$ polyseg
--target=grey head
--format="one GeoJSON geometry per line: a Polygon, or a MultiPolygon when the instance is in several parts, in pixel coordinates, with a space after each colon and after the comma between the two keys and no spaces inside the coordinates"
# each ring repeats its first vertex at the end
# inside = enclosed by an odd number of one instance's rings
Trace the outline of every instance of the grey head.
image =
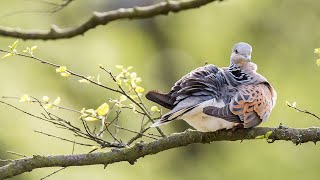
{"type": "Polygon", "coordinates": [[[251,60],[252,47],[247,43],[243,42],[238,42],[240,43],[235,44],[232,50],[231,56],[230,59],[230,64],[241,64],[250,62],[251,60]]]}

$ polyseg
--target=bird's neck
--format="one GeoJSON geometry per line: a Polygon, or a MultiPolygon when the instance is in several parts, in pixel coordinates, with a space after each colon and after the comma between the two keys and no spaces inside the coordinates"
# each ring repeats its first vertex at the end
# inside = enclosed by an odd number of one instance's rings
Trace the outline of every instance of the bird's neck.
{"type": "Polygon", "coordinates": [[[239,82],[246,81],[248,80],[248,76],[247,72],[243,69],[241,65],[237,64],[231,63],[227,70],[230,73],[228,73],[231,78],[234,79],[234,80],[239,82]]]}
{"type": "Polygon", "coordinates": [[[264,82],[267,82],[267,80],[262,76],[256,72],[257,68],[256,64],[255,64],[251,62],[246,62],[248,63],[230,63],[230,65],[229,67],[225,69],[225,74],[227,79],[230,84],[235,86],[241,84],[252,84],[264,82]]]}

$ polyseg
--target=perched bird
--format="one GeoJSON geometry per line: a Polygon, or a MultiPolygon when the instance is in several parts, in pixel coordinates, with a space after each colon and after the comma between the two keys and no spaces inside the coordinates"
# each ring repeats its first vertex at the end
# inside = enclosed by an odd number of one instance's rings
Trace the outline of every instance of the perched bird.
{"type": "Polygon", "coordinates": [[[228,129],[240,127],[247,128],[258,126],[262,122],[266,122],[276,102],[277,95],[274,89],[270,84],[265,77],[257,73],[257,65],[251,62],[252,47],[248,43],[241,42],[234,45],[231,55],[229,67],[219,68],[213,65],[208,65],[195,69],[176,82],[169,93],[163,93],[159,91],[150,91],[146,94],[146,98],[162,106],[171,110],[165,114],[156,122],[151,127],[155,127],[178,119],[182,119],[199,131],[207,132],[211,132],[223,129],[228,129]]]}

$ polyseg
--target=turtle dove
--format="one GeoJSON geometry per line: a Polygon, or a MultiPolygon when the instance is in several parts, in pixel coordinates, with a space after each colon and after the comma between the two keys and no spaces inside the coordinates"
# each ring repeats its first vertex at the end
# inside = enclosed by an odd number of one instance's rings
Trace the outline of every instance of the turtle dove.
{"type": "Polygon", "coordinates": [[[165,114],[156,122],[151,126],[154,127],[170,122],[177,119],[182,119],[199,131],[208,132],[216,131],[222,129],[230,129],[238,127],[249,128],[257,126],[262,122],[267,121],[275,104],[277,96],[275,91],[265,77],[257,73],[257,65],[250,61],[251,59],[252,48],[248,43],[241,42],[234,45],[230,60],[230,67],[220,68],[213,65],[208,65],[195,69],[176,82],[169,93],[163,93],[159,91],[150,91],[146,94],[146,98],[162,106],[171,110],[165,114]]]}

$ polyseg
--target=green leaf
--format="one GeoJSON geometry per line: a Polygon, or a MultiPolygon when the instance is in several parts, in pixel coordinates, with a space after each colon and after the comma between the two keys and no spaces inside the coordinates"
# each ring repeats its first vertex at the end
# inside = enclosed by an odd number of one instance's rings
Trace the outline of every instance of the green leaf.
{"type": "Polygon", "coordinates": [[[320,59],[317,59],[316,62],[317,66],[320,66],[320,59]]]}
{"type": "Polygon", "coordinates": [[[89,122],[100,120],[98,118],[89,116],[90,117],[86,117],[82,119],[89,122]]]}
{"type": "Polygon", "coordinates": [[[264,139],[266,137],[264,135],[260,135],[256,137],[254,138],[256,139],[264,139]]]}
{"type": "Polygon", "coordinates": [[[320,55],[320,48],[316,48],[314,51],[314,53],[320,55]]]}
{"type": "Polygon", "coordinates": [[[55,72],[59,73],[66,72],[67,69],[66,66],[61,66],[55,70],[57,71],[55,72]]]}
{"type": "Polygon", "coordinates": [[[25,94],[21,96],[19,100],[19,102],[30,102],[31,100],[30,96],[27,94],[25,94]]]}
{"type": "Polygon", "coordinates": [[[127,99],[128,98],[124,95],[121,95],[119,99],[120,102],[126,101],[127,99]]]}
{"type": "Polygon", "coordinates": [[[18,44],[19,40],[17,40],[10,46],[8,47],[12,50],[11,51],[15,50],[18,44]]]}
{"type": "Polygon", "coordinates": [[[269,131],[265,134],[265,138],[268,139],[273,132],[274,131],[269,131]]]}
{"type": "Polygon", "coordinates": [[[46,109],[49,109],[53,107],[53,104],[51,103],[47,103],[49,104],[45,104],[43,107],[46,109]]]}
{"type": "Polygon", "coordinates": [[[116,68],[122,70],[124,69],[124,66],[120,65],[116,65],[116,68]]]}
{"type": "Polygon", "coordinates": [[[60,104],[61,100],[61,99],[62,98],[58,97],[54,100],[53,104],[56,106],[58,106],[60,104]]]}
{"type": "Polygon", "coordinates": [[[85,79],[84,79],[77,80],[81,83],[91,83],[87,80],[85,79]]]}
{"type": "Polygon", "coordinates": [[[47,96],[43,96],[42,101],[46,103],[50,102],[49,101],[49,97],[47,96]]]}
{"type": "Polygon", "coordinates": [[[14,53],[8,53],[3,56],[2,55],[2,59],[9,57],[14,55],[14,53]]]}
{"type": "Polygon", "coordinates": [[[98,74],[97,78],[97,82],[98,84],[102,84],[100,81],[100,74],[98,74]]]}
{"type": "Polygon", "coordinates": [[[144,88],[143,88],[139,86],[138,85],[135,89],[136,92],[139,93],[143,93],[144,92],[144,88]]]}
{"type": "Polygon", "coordinates": [[[67,72],[63,72],[59,74],[64,77],[68,77],[71,76],[71,73],[67,72]]]}
{"type": "Polygon", "coordinates": [[[90,114],[95,115],[96,113],[97,112],[93,109],[89,109],[85,110],[85,112],[90,114]]]}
{"type": "Polygon", "coordinates": [[[156,106],[152,106],[151,109],[152,112],[159,112],[160,111],[158,107],[156,106]]]}
{"type": "Polygon", "coordinates": [[[107,113],[108,115],[108,113],[110,109],[109,110],[109,105],[107,103],[103,103],[103,104],[99,106],[97,110],[96,110],[98,115],[101,116],[105,116],[107,113]]]}
{"type": "Polygon", "coordinates": [[[37,46],[33,46],[30,48],[31,52],[34,52],[37,48],[37,46]]]}
{"type": "Polygon", "coordinates": [[[130,78],[132,79],[136,79],[137,77],[137,73],[136,72],[132,72],[131,74],[130,72],[130,78]]]}

